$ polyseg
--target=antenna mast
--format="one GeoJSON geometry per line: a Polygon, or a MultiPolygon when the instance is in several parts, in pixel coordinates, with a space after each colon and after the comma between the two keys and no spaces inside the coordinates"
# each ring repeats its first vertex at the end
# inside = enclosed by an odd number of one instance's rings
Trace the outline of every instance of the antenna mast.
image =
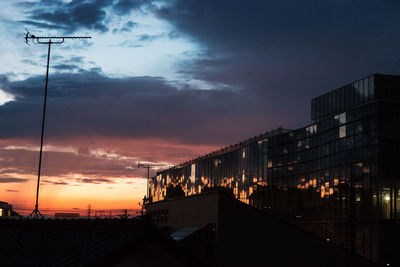
{"type": "Polygon", "coordinates": [[[149,170],[154,167],[156,166],[154,165],[138,163],[138,168],[146,168],[147,170],[147,196],[145,196],[144,201],[145,202],[149,200],[150,200],[150,196],[149,179],[149,170]]]}
{"type": "Polygon", "coordinates": [[[89,39],[92,37],[86,36],[43,36],[36,36],[27,31],[25,35],[25,41],[28,46],[30,40],[34,44],[48,44],[48,52],[46,74],[45,85],[44,100],[42,118],[41,139],[39,160],[38,173],[35,208],[29,216],[28,218],[35,218],[33,219],[43,218],[43,216],[40,212],[38,208],[38,203],[40,180],[41,170],[42,156],[43,148],[44,130],[45,124],[46,106],[47,100],[48,78],[49,70],[50,54],[51,44],[61,44],[67,39],[89,39]]]}

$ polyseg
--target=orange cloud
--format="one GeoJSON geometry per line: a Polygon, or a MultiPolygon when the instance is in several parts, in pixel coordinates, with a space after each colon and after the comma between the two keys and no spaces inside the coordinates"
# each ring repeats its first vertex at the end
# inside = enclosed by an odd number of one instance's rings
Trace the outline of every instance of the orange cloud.
{"type": "MultiPolygon", "coordinates": [[[[149,139],[109,138],[94,137],[85,138],[78,138],[48,141],[44,149],[41,182],[39,198],[39,208],[46,209],[70,209],[74,208],[85,209],[90,204],[95,209],[140,209],[138,202],[141,202],[146,192],[146,170],[137,168],[138,162],[154,164],[157,169],[151,171],[151,176],[155,175],[156,171],[188,159],[197,155],[209,152],[216,148],[212,146],[193,145],[179,143],[173,140],[149,139]]],[[[38,151],[38,142],[27,139],[2,139],[0,143],[0,183],[8,185],[0,188],[1,201],[6,201],[14,205],[16,209],[33,209],[35,200],[37,177],[38,151]]]]}

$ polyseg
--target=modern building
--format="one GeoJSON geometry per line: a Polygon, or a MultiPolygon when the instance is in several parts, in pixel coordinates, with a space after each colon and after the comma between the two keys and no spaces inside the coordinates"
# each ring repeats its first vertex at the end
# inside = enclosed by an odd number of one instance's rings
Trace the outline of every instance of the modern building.
{"type": "Polygon", "coordinates": [[[159,201],[169,197],[167,192],[176,192],[178,188],[187,196],[222,187],[230,189],[236,198],[242,201],[318,235],[354,252],[380,263],[400,264],[400,239],[394,237],[400,233],[400,229],[397,223],[400,218],[400,175],[396,168],[400,165],[400,76],[374,74],[312,99],[311,108],[311,123],[305,127],[293,130],[280,129],[265,133],[242,142],[189,161],[160,172],[149,183],[151,201],[159,201]]]}

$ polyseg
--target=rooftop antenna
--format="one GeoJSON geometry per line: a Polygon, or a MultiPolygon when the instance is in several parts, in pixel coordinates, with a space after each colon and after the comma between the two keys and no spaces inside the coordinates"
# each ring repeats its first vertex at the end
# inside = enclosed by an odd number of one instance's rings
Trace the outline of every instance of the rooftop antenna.
{"type": "Polygon", "coordinates": [[[144,164],[143,164],[139,162],[138,164],[138,168],[146,168],[147,170],[147,199],[145,196],[144,201],[145,203],[145,200],[149,200],[150,198],[149,180],[149,172],[150,168],[156,167],[154,166],[156,165],[144,164]]]}
{"type": "Polygon", "coordinates": [[[39,156],[38,177],[37,182],[36,201],[35,208],[32,212],[28,217],[34,219],[43,218],[43,216],[40,212],[38,208],[38,203],[40,180],[41,169],[43,146],[43,142],[45,122],[46,106],[47,100],[48,78],[49,70],[50,54],[51,44],[61,44],[67,39],[89,39],[92,37],[86,36],[36,36],[31,33],[27,31],[24,38],[27,45],[31,42],[34,44],[44,44],[48,45],[48,52],[46,73],[45,86],[44,99],[42,119],[41,137],[40,152],[39,156]]]}

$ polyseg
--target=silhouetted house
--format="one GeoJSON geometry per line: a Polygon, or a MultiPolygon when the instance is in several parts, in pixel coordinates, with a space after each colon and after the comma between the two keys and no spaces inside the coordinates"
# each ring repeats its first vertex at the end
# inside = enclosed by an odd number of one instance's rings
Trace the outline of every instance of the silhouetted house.
{"type": "Polygon", "coordinates": [[[18,217],[20,216],[15,212],[13,210],[11,205],[6,202],[4,202],[0,201],[0,218],[18,217]]]}
{"type": "Polygon", "coordinates": [[[160,172],[150,182],[150,200],[162,201],[171,185],[175,188],[180,187],[186,196],[198,194],[211,187],[228,187],[237,199],[266,212],[331,241],[356,253],[383,264],[400,264],[400,228],[398,222],[400,215],[400,176],[397,168],[400,164],[400,76],[374,74],[312,99],[311,106],[311,124],[295,130],[277,129],[199,157],[160,172]]]}
{"type": "Polygon", "coordinates": [[[173,239],[164,237],[153,224],[133,219],[123,220],[119,219],[83,220],[53,220],[49,219],[35,220],[20,219],[16,220],[5,220],[0,220],[0,266],[156,266],[175,266],[179,267],[202,266],[195,258],[183,250],[173,239]]]}
{"type": "Polygon", "coordinates": [[[304,231],[282,220],[277,219],[257,209],[235,199],[224,191],[213,192],[172,199],[151,203],[146,206],[148,215],[161,226],[170,226],[173,238],[179,242],[189,253],[211,266],[305,266],[309,267],[316,266],[378,266],[367,259],[338,246],[327,240],[323,240],[312,234],[304,231]]]}

